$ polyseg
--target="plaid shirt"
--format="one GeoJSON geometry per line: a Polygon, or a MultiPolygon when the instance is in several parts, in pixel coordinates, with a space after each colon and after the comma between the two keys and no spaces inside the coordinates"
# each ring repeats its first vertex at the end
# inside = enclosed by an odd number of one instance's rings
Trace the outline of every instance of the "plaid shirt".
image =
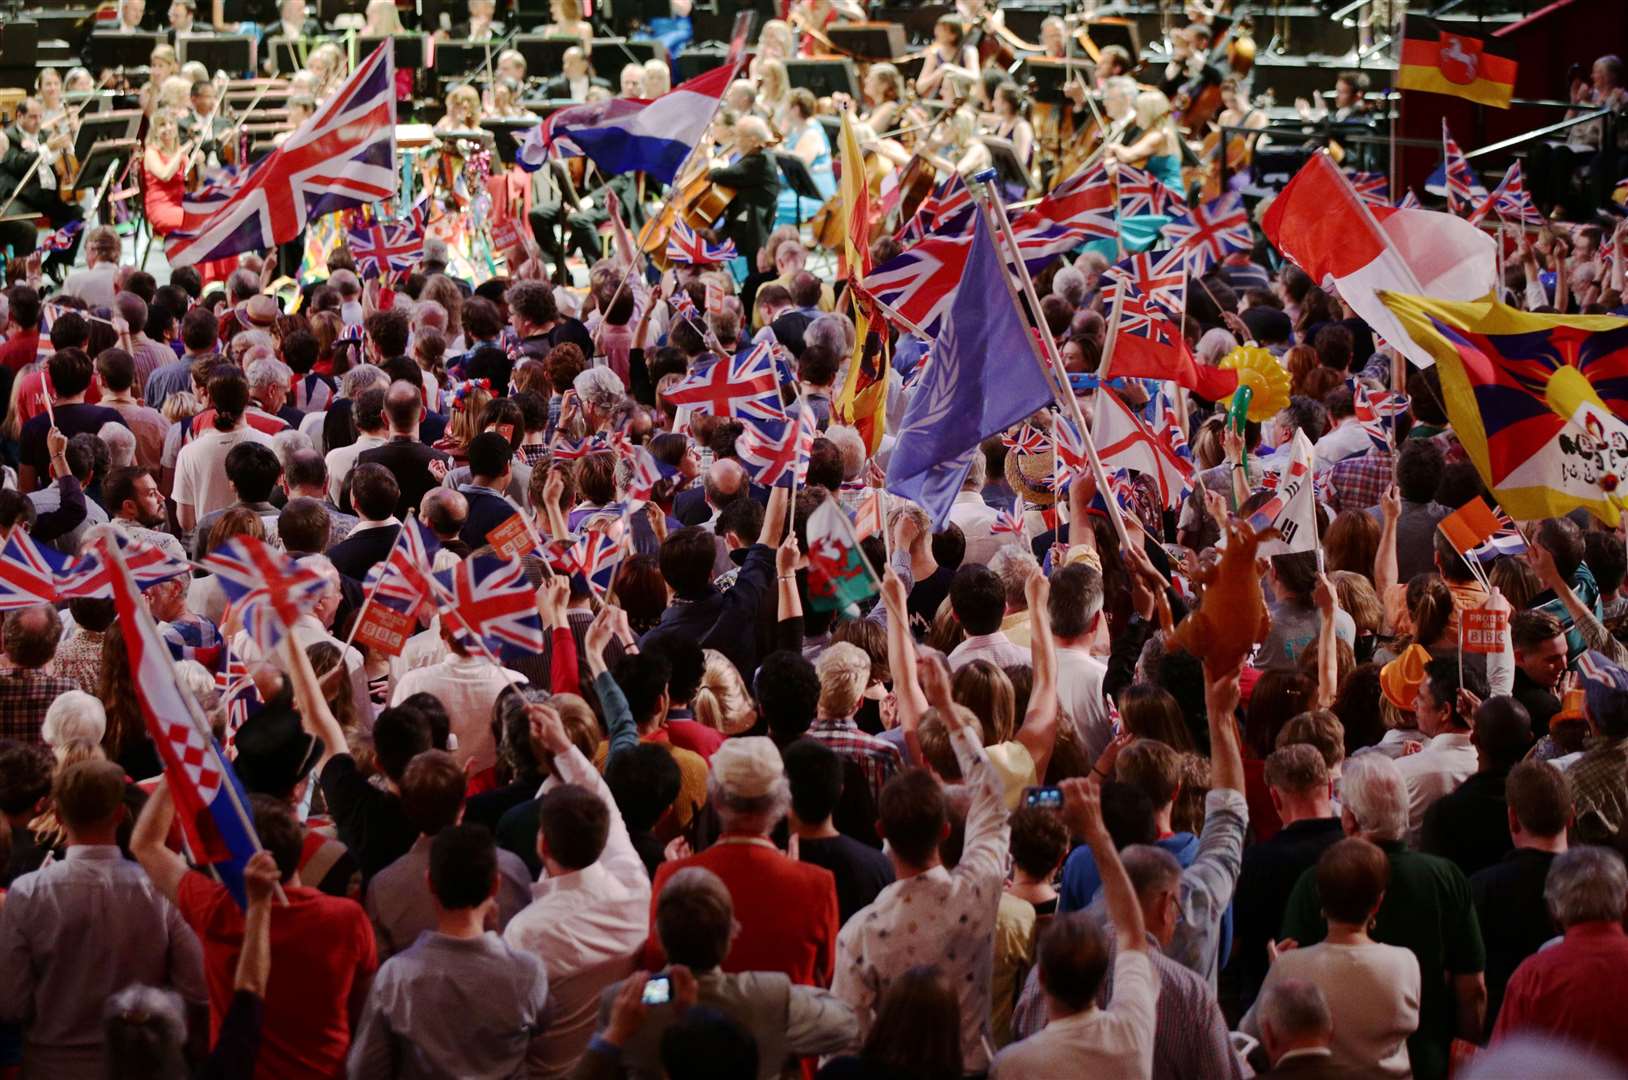
{"type": "Polygon", "coordinates": [[[94,696],[98,689],[104,633],[88,631],[81,627],[76,627],[59,646],[48,668],[52,674],[72,679],[79,688],[94,696]]]}
{"type": "Polygon", "coordinates": [[[1333,466],[1329,473],[1326,502],[1335,513],[1351,510],[1364,510],[1379,504],[1382,494],[1394,482],[1394,452],[1388,449],[1382,450],[1376,447],[1363,454],[1344,459],[1333,466]]]}
{"type": "Polygon", "coordinates": [[[41,743],[41,728],[46,711],[58,696],[68,691],[79,689],[78,683],[67,677],[44,674],[36,670],[11,667],[0,671],[0,738],[35,744],[41,743]]]}
{"type": "Polygon", "coordinates": [[[1574,834],[1580,842],[1595,844],[1615,844],[1628,824],[1628,768],[1628,739],[1599,744],[1586,751],[1568,771],[1576,814],[1574,834]]]}
{"type": "Polygon", "coordinates": [[[837,719],[816,719],[807,731],[807,735],[823,743],[838,754],[856,760],[870,788],[873,800],[879,800],[881,790],[888,780],[903,768],[903,762],[898,749],[889,742],[859,730],[852,718],[837,719]]]}

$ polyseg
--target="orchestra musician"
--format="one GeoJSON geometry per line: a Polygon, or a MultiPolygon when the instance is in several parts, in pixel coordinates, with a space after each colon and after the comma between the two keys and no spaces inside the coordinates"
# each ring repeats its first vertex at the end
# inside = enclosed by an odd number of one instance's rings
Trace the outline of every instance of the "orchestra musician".
{"type": "Polygon", "coordinates": [[[63,99],[63,85],[61,77],[55,68],[48,67],[41,70],[35,81],[36,96],[42,105],[42,124],[47,128],[66,116],[68,111],[63,99]]]}
{"type": "Polygon", "coordinates": [[[739,155],[733,163],[710,169],[709,180],[736,191],[723,213],[722,235],[735,243],[737,251],[749,267],[757,266],[757,252],[767,241],[776,212],[779,187],[779,171],[767,149],[771,141],[771,134],[767,123],[761,117],[745,116],[735,124],[735,145],[739,155]]]}
{"type": "Polygon", "coordinates": [[[446,94],[444,115],[433,125],[435,131],[472,131],[479,127],[481,116],[481,103],[480,96],[472,85],[463,84],[454,87],[446,94]]]}
{"type": "Polygon", "coordinates": [[[824,52],[824,32],[834,23],[840,21],[865,21],[865,11],[860,5],[849,0],[794,0],[789,12],[791,22],[804,32],[801,38],[799,50],[802,56],[813,56],[824,52]]]}
{"type": "Polygon", "coordinates": [[[505,30],[501,23],[495,22],[496,6],[495,0],[469,0],[468,7],[469,17],[466,22],[453,25],[450,35],[452,39],[479,43],[483,43],[503,36],[505,30]]]}
{"type": "Polygon", "coordinates": [[[365,23],[362,34],[384,36],[406,33],[406,29],[400,19],[394,0],[369,0],[365,10],[365,23]]]}
{"type": "Polygon", "coordinates": [[[737,117],[754,111],[756,96],[755,86],[750,79],[736,79],[726,91],[723,100],[723,109],[731,112],[737,117]]]}
{"type": "Polygon", "coordinates": [[[348,74],[348,67],[344,51],[334,42],[324,42],[311,51],[306,60],[306,68],[314,74],[318,81],[317,98],[324,99],[341,85],[348,74]]]}
{"type": "Polygon", "coordinates": [[[755,66],[757,92],[755,108],[758,115],[766,120],[774,128],[789,99],[790,85],[784,61],[776,58],[759,59],[755,66]]]}
{"type": "Polygon", "coordinates": [[[169,44],[158,44],[152,51],[149,58],[149,79],[151,83],[160,84],[166,79],[181,72],[175,47],[169,44]]]}
{"type": "MultiPolygon", "coordinates": [[[[19,205],[47,217],[54,229],[83,217],[80,208],[63,200],[60,194],[64,154],[72,145],[72,133],[65,128],[51,133],[43,130],[44,110],[39,98],[29,97],[24,100],[13,123],[5,131],[6,150],[0,160],[0,181],[0,190],[9,200],[15,192],[15,204],[11,212],[19,205]]],[[[65,268],[71,265],[77,249],[77,239],[69,251],[52,252],[45,261],[45,266],[65,268]]]]}
{"type": "Polygon", "coordinates": [[[1061,17],[1053,15],[1043,19],[1040,29],[1040,43],[1043,49],[1043,56],[1053,59],[1065,59],[1069,54],[1065,21],[1061,17]]]}
{"type": "Polygon", "coordinates": [[[65,93],[69,94],[94,92],[95,88],[94,80],[88,69],[82,66],[77,66],[68,70],[63,80],[63,88],[65,93]]]}
{"type": "Polygon", "coordinates": [[[192,84],[190,90],[190,112],[180,118],[181,133],[190,141],[196,142],[207,160],[213,155],[218,160],[223,149],[222,140],[226,138],[232,126],[217,107],[219,90],[212,81],[200,80],[192,84]]]}
{"type": "Polygon", "coordinates": [[[641,95],[644,99],[652,100],[671,91],[671,71],[666,63],[656,58],[651,58],[642,64],[641,95]]]}
{"type": "Polygon", "coordinates": [[[183,219],[182,203],[185,192],[185,177],[189,167],[202,165],[204,150],[200,147],[193,148],[189,154],[181,144],[180,123],[176,113],[168,108],[159,108],[154,114],[142,158],[143,176],[143,202],[148,221],[155,235],[164,237],[181,226],[183,219]]]}
{"type": "Polygon", "coordinates": [[[169,43],[173,46],[177,43],[180,34],[200,32],[203,28],[196,25],[196,0],[172,0],[167,13],[169,25],[166,31],[169,43]]]}
{"type": "Polygon", "coordinates": [[[814,94],[806,88],[797,88],[791,92],[786,109],[782,116],[783,142],[786,149],[804,162],[820,194],[818,202],[799,197],[789,186],[782,187],[778,193],[775,225],[793,225],[813,215],[836,190],[836,183],[831,146],[824,129],[816,120],[817,104],[814,94]]]}
{"type": "Polygon", "coordinates": [[[917,93],[923,99],[937,96],[947,102],[953,102],[962,96],[955,84],[958,80],[947,78],[953,74],[958,75],[961,81],[975,80],[979,65],[976,50],[965,43],[966,34],[964,22],[954,16],[944,15],[936,21],[934,29],[934,44],[928,49],[915,85],[917,93]]]}
{"type": "Polygon", "coordinates": [[[1166,96],[1172,98],[1182,94],[1191,99],[1207,87],[1220,85],[1220,73],[1209,61],[1212,32],[1208,25],[1196,22],[1183,29],[1179,28],[1171,32],[1172,48],[1171,59],[1167,65],[1160,88],[1166,96]]]}
{"type": "Polygon", "coordinates": [[[497,77],[511,79],[523,86],[527,83],[527,62],[523,54],[514,49],[505,49],[497,55],[495,63],[495,72],[497,77]]]}
{"type": "MultiPolygon", "coordinates": [[[[866,74],[862,86],[862,92],[869,110],[856,113],[855,122],[867,125],[876,134],[892,130],[899,122],[905,107],[905,81],[899,69],[893,64],[885,62],[872,63],[866,74]]],[[[847,95],[833,95],[833,102],[840,106],[847,103],[847,95]]]]}
{"type": "Polygon", "coordinates": [[[1368,110],[1368,104],[1363,94],[1369,85],[1367,75],[1354,71],[1342,71],[1337,75],[1334,92],[1334,107],[1331,111],[1319,96],[1314,103],[1302,98],[1296,99],[1295,106],[1298,115],[1307,122],[1320,122],[1326,119],[1336,123],[1361,119],[1368,110]]]}
{"type": "Polygon", "coordinates": [[[289,41],[314,38],[322,35],[322,27],[317,20],[307,17],[304,0],[281,0],[278,20],[263,27],[264,38],[281,38],[289,41]]]}
{"type": "Polygon", "coordinates": [[[116,24],[107,30],[117,33],[142,32],[149,28],[144,24],[146,17],[146,0],[121,0],[118,7],[118,16],[116,24]]]}
{"type": "Polygon", "coordinates": [[[576,37],[581,39],[584,50],[591,52],[593,33],[592,26],[582,17],[582,8],[580,0],[551,0],[550,6],[552,21],[541,28],[540,33],[546,36],[559,37],[576,37]]]}
{"type": "Polygon", "coordinates": [[[497,79],[491,89],[491,105],[487,115],[497,119],[521,119],[535,121],[541,119],[536,114],[524,108],[521,102],[522,88],[511,79],[497,79]]]}
{"type": "Polygon", "coordinates": [[[994,117],[993,134],[1011,142],[1017,157],[1026,170],[1032,170],[1035,142],[1033,127],[1024,114],[1025,103],[1022,92],[1017,85],[1009,80],[1005,80],[997,85],[993,95],[994,117]]]}
{"type": "MultiPolygon", "coordinates": [[[[1106,160],[1143,169],[1172,191],[1179,193],[1184,190],[1181,172],[1182,146],[1169,99],[1159,90],[1144,90],[1135,96],[1133,125],[1136,133],[1132,141],[1109,143],[1106,149],[1106,160]]],[[[1139,215],[1121,220],[1121,234],[1130,250],[1142,250],[1154,241],[1168,218],[1162,215],[1139,215]]]]}
{"type": "Polygon", "coordinates": [[[277,133],[273,139],[273,144],[279,146],[315,113],[316,99],[305,93],[296,93],[289,97],[287,107],[288,129],[277,133]]]}
{"type": "Polygon", "coordinates": [[[596,86],[609,90],[610,86],[607,81],[592,74],[587,56],[580,47],[572,46],[566,49],[562,57],[562,74],[547,81],[544,85],[545,98],[560,100],[585,101],[590,88],[596,86]]]}
{"type": "Polygon", "coordinates": [[[759,62],[765,59],[789,59],[795,54],[793,34],[790,24],[781,19],[772,19],[764,23],[760,32],[757,48],[757,58],[759,62]]]}
{"type": "Polygon", "coordinates": [[[635,62],[630,62],[622,67],[619,73],[618,96],[625,98],[638,99],[642,93],[644,72],[642,64],[635,62]]]}

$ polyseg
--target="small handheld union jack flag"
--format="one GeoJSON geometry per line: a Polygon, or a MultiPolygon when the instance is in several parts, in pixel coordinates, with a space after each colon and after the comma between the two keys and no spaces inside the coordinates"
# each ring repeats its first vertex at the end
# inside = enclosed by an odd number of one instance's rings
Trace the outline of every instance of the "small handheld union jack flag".
{"type": "Polygon", "coordinates": [[[1494,506],[1493,514],[1498,523],[1498,530],[1484,542],[1470,551],[1468,555],[1480,562],[1489,563],[1501,556],[1516,556],[1524,554],[1527,550],[1527,544],[1525,538],[1509,515],[1500,507],[1494,506]]]}
{"type": "Polygon", "coordinates": [[[425,216],[422,206],[415,208],[406,219],[395,221],[381,220],[374,216],[371,208],[357,212],[358,219],[347,227],[347,244],[355,260],[357,272],[363,277],[386,277],[392,271],[410,271],[423,257],[425,234],[422,225],[425,216]]]}
{"type": "Polygon", "coordinates": [[[798,406],[782,421],[749,422],[744,433],[737,438],[737,450],[741,463],[758,483],[768,486],[790,486],[805,479],[817,426],[810,410],[798,406]]]}
{"type": "Polygon", "coordinates": [[[1176,249],[1185,254],[1188,269],[1200,276],[1233,252],[1250,250],[1253,240],[1248,219],[1239,194],[1230,193],[1210,202],[1196,205],[1185,214],[1170,221],[1163,229],[1166,238],[1173,241],[1176,249]]]}
{"type": "Polygon", "coordinates": [[[228,599],[241,613],[244,628],[262,652],[269,655],[274,652],[298,617],[313,606],[326,586],[326,580],[316,570],[299,564],[257,537],[241,536],[230,541],[206,557],[203,565],[214,573],[228,599]]]}
{"type": "Polygon", "coordinates": [[[1471,213],[1487,198],[1487,193],[1480,183],[1459,146],[1451,135],[1445,117],[1442,121],[1442,134],[1445,163],[1444,167],[1448,207],[1451,212],[1463,216],[1471,213]]]}
{"type": "Polygon", "coordinates": [[[38,246],[40,250],[50,252],[66,251],[72,249],[77,240],[77,236],[84,226],[84,222],[76,220],[69,222],[59,229],[52,232],[39,241],[38,246]]]}
{"type": "Polygon", "coordinates": [[[564,568],[568,572],[581,574],[597,597],[602,599],[609,589],[624,550],[623,539],[606,531],[588,531],[568,551],[564,568]]]}
{"type": "Polygon", "coordinates": [[[628,499],[642,501],[650,500],[658,483],[675,475],[676,469],[656,459],[647,447],[632,447],[631,459],[633,467],[626,491],[628,499]]]}
{"type": "Polygon", "coordinates": [[[779,381],[771,346],[763,342],[745,355],[718,357],[697,363],[685,377],[666,392],[667,399],[674,404],[689,406],[699,413],[756,421],[784,422],[786,415],[780,404],[779,381]]]}
{"type": "Polygon", "coordinates": [[[433,559],[441,545],[435,534],[414,515],[410,515],[398,532],[396,539],[386,558],[369,569],[365,583],[367,593],[383,605],[404,614],[413,614],[422,603],[435,601],[435,586],[432,574],[433,559]]]}
{"type": "Polygon", "coordinates": [[[247,666],[240,658],[231,653],[228,644],[224,669],[216,674],[216,687],[227,707],[227,723],[226,742],[231,745],[237,731],[247,719],[259,711],[264,706],[247,666]]]}
{"type": "Polygon", "coordinates": [[[996,535],[1008,535],[1019,537],[1023,536],[1023,526],[1021,518],[1008,511],[998,511],[996,518],[991,527],[991,534],[996,535]]]}
{"type": "Polygon", "coordinates": [[[1361,200],[1369,205],[1389,208],[1391,206],[1388,177],[1384,173],[1376,172],[1362,172],[1347,170],[1346,174],[1351,183],[1353,189],[1361,200]]]}
{"type": "Polygon", "coordinates": [[[1392,446],[1394,438],[1395,417],[1406,411],[1410,405],[1406,393],[1370,390],[1365,384],[1358,382],[1354,394],[1355,416],[1360,426],[1377,448],[1386,450],[1392,446]]]}
{"type": "Polygon", "coordinates": [[[494,656],[503,644],[540,653],[544,645],[544,633],[537,609],[535,592],[525,575],[522,563],[517,559],[504,560],[493,556],[480,555],[466,559],[453,568],[436,574],[442,620],[460,641],[475,647],[476,639],[494,656]]]}
{"type": "Polygon", "coordinates": [[[1185,205],[1181,195],[1171,189],[1150,172],[1130,166],[1121,166],[1117,174],[1118,196],[1118,213],[1121,218],[1145,215],[1161,215],[1169,212],[1172,207],[1185,205]]]}
{"type": "Polygon", "coordinates": [[[1139,299],[1162,308],[1172,317],[1182,311],[1187,274],[1183,252],[1179,249],[1138,253],[1108,268],[1104,273],[1110,284],[1104,295],[1104,301],[1110,309],[1119,291],[1125,290],[1126,306],[1139,299]]]}
{"type": "Polygon", "coordinates": [[[1089,471],[1089,460],[1085,445],[1085,441],[1071,419],[1067,416],[1059,415],[1055,418],[1054,431],[1056,446],[1057,467],[1061,474],[1059,491],[1066,491],[1074,478],[1087,475],[1089,471]]]}
{"type": "Polygon", "coordinates": [[[57,577],[66,570],[71,560],[68,555],[38,545],[26,530],[14,527],[0,555],[0,611],[14,610],[44,604],[54,604],[58,600],[57,577]]]}
{"type": "Polygon", "coordinates": [[[1525,226],[1543,227],[1548,222],[1539,211],[1525,187],[1520,162],[1512,163],[1499,184],[1471,217],[1472,222],[1479,223],[1490,212],[1494,214],[1503,222],[1525,226]]]}
{"type": "Polygon", "coordinates": [[[1002,434],[1001,444],[1018,456],[1033,456],[1051,453],[1052,447],[1052,440],[1044,431],[1026,423],[1020,426],[1015,434],[1002,434]]]}
{"type": "Polygon", "coordinates": [[[672,262],[693,265],[715,265],[729,262],[738,256],[733,241],[727,240],[720,244],[713,244],[681,220],[675,221],[668,237],[665,256],[672,262]]]}

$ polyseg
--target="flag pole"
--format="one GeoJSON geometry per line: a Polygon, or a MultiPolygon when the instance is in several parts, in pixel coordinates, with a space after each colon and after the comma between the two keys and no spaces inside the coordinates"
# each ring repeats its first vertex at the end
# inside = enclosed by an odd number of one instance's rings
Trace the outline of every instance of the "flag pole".
{"type": "MultiPolygon", "coordinates": [[[[187,708],[187,720],[202,737],[222,777],[222,787],[256,853],[264,850],[250,815],[239,796],[236,784],[230,781],[230,767],[221,752],[206,717],[191,690],[183,680],[176,676],[173,665],[167,667],[176,687],[187,708]]],[[[99,545],[105,558],[137,600],[131,605],[141,633],[150,641],[161,641],[156,624],[136,585],[117,543],[104,537],[99,545]]],[[[274,889],[280,904],[286,905],[288,901],[279,882],[274,889]]]]}
{"type": "MultiPolygon", "coordinates": [[[[1044,351],[1035,351],[1031,339],[1030,350],[1060,405],[1065,408],[1078,430],[1097,489],[1103,494],[1109,517],[1122,546],[1129,550],[1130,541],[1118,503],[1111,493],[1090,428],[1068,382],[1062,359],[1049,327],[1040,315],[1042,307],[995,186],[997,174],[992,168],[975,175],[972,180],[983,183],[984,197],[980,202],[1009,258],[1015,263],[1018,280],[1037,325],[1036,329],[1044,351]]],[[[1116,317],[1124,290],[1116,290],[1116,317]]],[[[1003,273],[1008,289],[1012,289],[1011,275],[1003,273]]]]}
{"type": "Polygon", "coordinates": [[[357,611],[348,635],[343,644],[340,654],[351,648],[369,604],[373,602],[380,587],[388,572],[388,561],[396,546],[401,542],[405,530],[416,515],[416,509],[409,509],[408,518],[401,526],[390,550],[386,554],[380,573],[365,596],[363,605],[357,611]]]}

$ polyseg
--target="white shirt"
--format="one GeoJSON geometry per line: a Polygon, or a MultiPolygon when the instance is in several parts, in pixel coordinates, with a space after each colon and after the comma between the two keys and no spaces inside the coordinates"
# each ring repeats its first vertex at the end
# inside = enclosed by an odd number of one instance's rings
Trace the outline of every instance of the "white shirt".
{"type": "Polygon", "coordinates": [[[1468,732],[1449,732],[1432,737],[1421,751],[1397,758],[1396,763],[1407,785],[1409,800],[1409,844],[1416,847],[1425,813],[1435,801],[1452,791],[1477,771],[1478,757],[1468,732]]]}
{"type": "Polygon", "coordinates": [[[114,262],[72,271],[65,282],[61,291],[66,295],[80,296],[91,308],[112,306],[115,295],[114,280],[118,267],[114,262]]]}
{"type": "MultiPolygon", "coordinates": [[[[963,1062],[969,1072],[987,1068],[995,924],[1004,882],[1009,833],[1001,780],[975,735],[958,726],[949,737],[972,796],[966,820],[962,859],[953,871],[940,866],[885,887],[873,903],[851,916],[838,935],[832,992],[854,1010],[859,1019],[861,1041],[873,1021],[877,1005],[893,981],[914,966],[927,963],[939,964],[956,990],[961,1007],[963,1062]]],[[[1055,1076],[1076,1074],[1067,1069],[1055,1076]]],[[[1150,1004],[1149,1053],[1152,1027],[1150,1004]]]]}
{"type": "MultiPolygon", "coordinates": [[[[352,686],[352,694],[358,718],[370,724],[373,711],[368,691],[367,677],[362,656],[358,650],[333,637],[314,615],[307,613],[300,616],[289,629],[299,647],[306,649],[319,642],[327,642],[342,651],[352,686]]],[[[232,654],[249,664],[264,659],[264,655],[246,631],[239,630],[231,642],[232,654]]]]}
{"type": "Polygon", "coordinates": [[[328,483],[328,499],[336,506],[340,505],[340,498],[343,482],[355,464],[358,456],[366,450],[383,445],[388,441],[388,435],[361,433],[353,444],[328,451],[325,458],[329,478],[328,483]]]}
{"type": "Polygon", "coordinates": [[[601,991],[630,974],[650,929],[651,881],[601,775],[575,747],[553,760],[563,780],[592,790],[611,811],[609,833],[600,859],[584,869],[557,877],[544,876],[533,887],[533,902],[510,920],[503,937],[510,946],[539,957],[549,978],[549,1026],[533,1044],[529,1063],[531,1077],[560,1077],[571,1072],[595,1030],[601,991]]]}
{"type": "Polygon", "coordinates": [[[1145,951],[1120,949],[1114,960],[1112,1000],[1106,1010],[1093,1006],[1065,1018],[1050,1021],[1041,1031],[1002,1050],[995,1060],[991,1074],[992,1080],[1050,1080],[1063,1076],[1128,1078],[1152,1076],[1159,979],[1145,951]]]}
{"type": "Polygon", "coordinates": [[[999,512],[988,506],[978,492],[961,490],[956,496],[950,512],[949,520],[961,529],[966,543],[964,563],[988,565],[997,551],[1017,539],[1010,534],[994,534],[992,530],[999,512]]]}
{"type": "Polygon", "coordinates": [[[447,710],[458,745],[454,753],[460,767],[470,763],[476,772],[492,767],[496,761],[496,748],[491,729],[493,704],[501,691],[512,682],[526,685],[526,676],[505,668],[499,668],[483,657],[449,655],[436,665],[406,671],[397,684],[389,701],[393,707],[414,693],[427,692],[440,699],[447,710]]]}
{"type": "Polygon", "coordinates": [[[1014,644],[1003,632],[998,630],[992,634],[969,636],[949,654],[948,663],[953,672],[978,659],[987,660],[1002,668],[1015,665],[1029,665],[1032,661],[1031,651],[1014,644]]]}
{"type": "Polygon", "coordinates": [[[1090,760],[1095,761],[1111,741],[1112,735],[1103,690],[1106,668],[1105,663],[1090,654],[1084,646],[1060,646],[1056,648],[1058,702],[1062,713],[1073,725],[1090,760]]]}
{"type": "Polygon", "coordinates": [[[1346,458],[1367,452],[1374,445],[1356,418],[1347,418],[1316,442],[1313,455],[1313,471],[1319,473],[1330,468],[1346,458]]]}
{"type": "Polygon", "coordinates": [[[224,462],[228,452],[239,443],[254,442],[271,448],[271,437],[246,424],[241,424],[231,432],[222,432],[210,427],[182,448],[177,456],[173,495],[175,503],[192,506],[196,519],[235,504],[237,497],[226,477],[224,462]]]}

